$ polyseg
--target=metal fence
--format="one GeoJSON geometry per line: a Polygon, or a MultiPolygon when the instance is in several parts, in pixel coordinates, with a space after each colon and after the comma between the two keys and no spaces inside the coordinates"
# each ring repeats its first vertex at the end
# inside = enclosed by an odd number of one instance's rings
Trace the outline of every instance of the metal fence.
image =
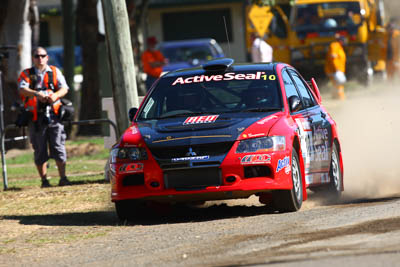
{"type": "MultiPolygon", "coordinates": [[[[0,94],[0,145],[2,165],[3,184],[4,190],[8,190],[8,186],[7,169],[5,155],[6,154],[5,149],[5,142],[13,141],[17,141],[24,140],[28,138],[27,136],[22,136],[14,137],[6,139],[6,132],[12,129],[19,129],[15,124],[11,124],[4,127],[3,120],[3,107],[2,94],[0,94]]],[[[119,136],[118,128],[114,122],[108,119],[91,119],[93,120],[70,121],[66,121],[62,123],[65,125],[90,125],[106,123],[110,124],[113,128],[116,136],[119,136]]]]}

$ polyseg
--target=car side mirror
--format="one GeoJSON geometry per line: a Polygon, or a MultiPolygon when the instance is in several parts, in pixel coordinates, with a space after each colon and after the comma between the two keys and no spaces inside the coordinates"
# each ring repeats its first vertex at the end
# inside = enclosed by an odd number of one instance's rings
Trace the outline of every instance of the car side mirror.
{"type": "Polygon", "coordinates": [[[138,110],[138,108],[134,107],[132,108],[130,108],[128,113],[129,119],[132,123],[134,116],[135,118],[135,115],[138,110]]]}
{"type": "Polygon", "coordinates": [[[299,97],[295,95],[294,95],[290,97],[289,98],[289,103],[290,111],[292,112],[296,112],[300,110],[301,108],[301,102],[299,97]]]}

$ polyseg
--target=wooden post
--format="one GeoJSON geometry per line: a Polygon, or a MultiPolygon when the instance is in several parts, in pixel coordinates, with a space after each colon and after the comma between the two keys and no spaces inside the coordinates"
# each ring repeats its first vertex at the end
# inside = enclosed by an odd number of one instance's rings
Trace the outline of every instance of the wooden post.
{"type": "Polygon", "coordinates": [[[135,74],[133,54],[129,28],[129,22],[125,0],[102,0],[102,4],[105,24],[106,40],[112,79],[112,86],[114,106],[115,110],[118,129],[120,133],[123,133],[130,124],[128,116],[128,110],[132,107],[139,107],[135,74]]]}
{"type": "Polygon", "coordinates": [[[32,31],[32,47],[36,47],[39,46],[40,32],[40,31],[39,10],[37,4],[37,0],[30,0],[30,5],[29,10],[30,14],[29,19],[30,17],[30,24],[32,31]]]}
{"type": "Polygon", "coordinates": [[[70,88],[68,94],[68,98],[73,101],[74,105],[78,105],[77,104],[74,98],[74,92],[75,56],[75,5],[73,0],[62,0],[62,7],[63,29],[63,35],[64,39],[63,42],[64,46],[63,55],[64,60],[63,63],[64,74],[66,81],[70,88]]]}

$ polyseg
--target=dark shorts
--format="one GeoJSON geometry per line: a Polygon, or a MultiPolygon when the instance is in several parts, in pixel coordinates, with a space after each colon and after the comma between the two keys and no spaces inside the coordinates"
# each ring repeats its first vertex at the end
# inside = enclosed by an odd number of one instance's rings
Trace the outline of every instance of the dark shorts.
{"type": "Polygon", "coordinates": [[[36,165],[40,165],[46,162],[51,158],[55,159],[57,161],[66,162],[67,158],[66,150],[65,148],[66,134],[64,130],[64,125],[58,122],[53,122],[49,124],[39,124],[35,126],[35,123],[29,123],[29,131],[30,141],[33,147],[34,151],[34,160],[36,165]]]}

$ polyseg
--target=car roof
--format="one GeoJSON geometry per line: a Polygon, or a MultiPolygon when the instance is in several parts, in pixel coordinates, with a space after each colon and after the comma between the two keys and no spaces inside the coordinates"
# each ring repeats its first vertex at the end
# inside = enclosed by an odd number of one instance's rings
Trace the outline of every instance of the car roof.
{"type": "Polygon", "coordinates": [[[165,41],[160,43],[160,46],[164,48],[168,47],[183,46],[189,46],[205,44],[216,43],[216,42],[214,39],[210,38],[201,38],[197,39],[191,39],[183,40],[169,41],[165,41]]]}
{"type": "Polygon", "coordinates": [[[219,59],[211,60],[204,64],[193,68],[181,69],[169,72],[162,76],[164,78],[175,77],[179,76],[194,75],[203,74],[207,72],[212,73],[217,73],[222,71],[215,71],[205,70],[204,67],[205,65],[209,66],[213,66],[213,63],[218,64],[224,60],[230,60],[233,62],[222,72],[236,71],[234,72],[241,71],[259,71],[261,68],[265,71],[272,71],[276,69],[275,66],[279,64],[287,65],[279,62],[267,63],[234,63],[234,59],[224,58],[219,59]]]}

